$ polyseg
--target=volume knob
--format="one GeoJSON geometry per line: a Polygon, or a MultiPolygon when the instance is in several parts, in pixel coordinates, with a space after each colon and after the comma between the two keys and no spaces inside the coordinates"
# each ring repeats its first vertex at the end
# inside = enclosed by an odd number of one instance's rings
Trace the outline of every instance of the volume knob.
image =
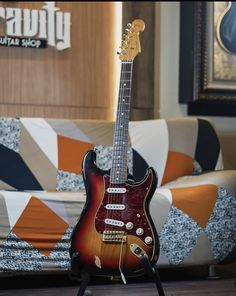
{"type": "Polygon", "coordinates": [[[142,228],[138,228],[136,231],[136,234],[139,236],[143,235],[144,231],[142,228]]]}
{"type": "Polygon", "coordinates": [[[152,239],[150,236],[147,236],[145,239],[145,243],[147,244],[151,244],[153,240],[152,239]]]}
{"type": "Polygon", "coordinates": [[[126,229],[130,230],[133,229],[133,223],[131,222],[127,222],[126,225],[126,229]]]}

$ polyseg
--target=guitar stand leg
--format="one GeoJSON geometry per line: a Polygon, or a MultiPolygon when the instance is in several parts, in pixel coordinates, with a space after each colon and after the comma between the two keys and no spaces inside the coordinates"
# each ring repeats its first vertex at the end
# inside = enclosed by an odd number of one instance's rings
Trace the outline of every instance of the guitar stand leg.
{"type": "Polygon", "coordinates": [[[86,272],[85,272],[81,274],[81,278],[82,280],[79,290],[77,294],[77,296],[92,296],[92,292],[90,290],[86,290],[87,287],[90,280],[90,275],[86,272]]]}
{"type": "Polygon", "coordinates": [[[152,267],[149,260],[147,255],[143,253],[141,253],[139,258],[148,276],[153,277],[159,296],[165,296],[165,294],[160,280],[159,273],[156,267],[152,267]]]}
{"type": "Polygon", "coordinates": [[[71,268],[73,275],[72,277],[77,279],[76,280],[82,279],[81,280],[81,282],[77,296],[92,296],[92,292],[90,290],[86,290],[87,287],[90,280],[90,274],[80,269],[79,260],[79,253],[75,253],[72,255],[71,262],[71,268]]]}

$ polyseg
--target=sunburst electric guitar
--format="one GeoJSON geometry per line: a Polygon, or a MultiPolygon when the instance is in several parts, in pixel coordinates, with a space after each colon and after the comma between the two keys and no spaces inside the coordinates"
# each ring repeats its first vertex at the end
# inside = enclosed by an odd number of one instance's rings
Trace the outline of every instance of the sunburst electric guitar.
{"type": "Polygon", "coordinates": [[[96,153],[90,150],[85,156],[83,162],[83,177],[86,189],[87,199],[79,220],[73,231],[71,238],[70,257],[76,257],[74,264],[78,264],[78,270],[85,270],[92,275],[100,275],[107,276],[120,275],[124,281],[125,276],[134,276],[143,273],[144,269],[139,257],[140,253],[145,254],[153,265],[157,260],[159,255],[159,244],[157,235],[149,211],[149,204],[157,184],[157,179],[155,171],[150,167],[147,171],[142,181],[135,182],[131,176],[127,175],[127,163],[128,131],[131,91],[131,84],[133,60],[140,51],[139,33],[144,30],[145,25],[142,20],[138,19],[128,25],[127,33],[122,43],[120,56],[121,64],[121,75],[116,122],[115,127],[112,162],[111,170],[107,171],[101,170],[96,165],[96,153]]]}

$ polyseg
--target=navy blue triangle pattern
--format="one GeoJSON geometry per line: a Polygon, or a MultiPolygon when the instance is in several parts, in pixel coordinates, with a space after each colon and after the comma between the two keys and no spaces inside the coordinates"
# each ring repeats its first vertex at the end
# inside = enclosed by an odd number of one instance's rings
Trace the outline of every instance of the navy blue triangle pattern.
{"type": "Polygon", "coordinates": [[[200,165],[204,172],[205,171],[210,171],[215,169],[220,153],[220,143],[217,135],[214,128],[213,127],[209,121],[202,119],[198,119],[198,134],[196,150],[195,154],[195,158],[200,165]]]}
{"type": "Polygon", "coordinates": [[[0,156],[1,154],[0,163],[1,168],[0,173],[0,180],[1,180],[17,190],[43,190],[43,189],[35,177],[25,163],[20,154],[11,149],[8,148],[1,144],[0,145],[0,156]]]}

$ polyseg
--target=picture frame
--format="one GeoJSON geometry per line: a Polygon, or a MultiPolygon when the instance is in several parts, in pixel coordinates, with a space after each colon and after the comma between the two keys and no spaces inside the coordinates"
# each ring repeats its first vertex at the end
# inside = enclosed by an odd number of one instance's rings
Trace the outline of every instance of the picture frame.
{"type": "Polygon", "coordinates": [[[227,11],[228,2],[212,2],[193,1],[189,2],[181,2],[180,7],[180,56],[179,79],[179,103],[187,104],[188,115],[234,116],[236,116],[236,53],[229,51],[220,44],[220,39],[218,35],[219,31],[218,29],[227,11]]]}

